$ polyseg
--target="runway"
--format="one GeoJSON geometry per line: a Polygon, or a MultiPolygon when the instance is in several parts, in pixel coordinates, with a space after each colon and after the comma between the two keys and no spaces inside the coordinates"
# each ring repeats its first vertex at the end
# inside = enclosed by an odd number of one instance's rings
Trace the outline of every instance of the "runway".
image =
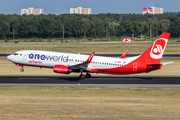
{"type": "Polygon", "coordinates": [[[180,87],[180,77],[148,77],[144,76],[140,77],[136,77],[108,76],[100,76],[88,78],[81,80],[76,76],[0,76],[0,86],[110,86],[129,87],[180,87]]]}

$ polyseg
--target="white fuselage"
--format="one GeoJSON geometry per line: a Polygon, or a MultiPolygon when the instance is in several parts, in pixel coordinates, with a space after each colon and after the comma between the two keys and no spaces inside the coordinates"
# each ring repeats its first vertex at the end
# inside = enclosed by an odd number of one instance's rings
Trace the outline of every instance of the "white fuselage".
{"type": "MultiPolygon", "coordinates": [[[[74,54],[70,53],[54,52],[47,51],[29,50],[23,50],[25,51],[21,51],[15,52],[19,55],[15,55],[13,54],[9,56],[8,55],[8,59],[13,62],[16,63],[24,65],[33,66],[54,68],[54,65],[61,64],[59,65],[71,66],[82,63],[88,59],[89,55],[74,54]]],[[[138,56],[129,58],[122,59],[118,58],[106,57],[98,56],[94,56],[93,59],[89,65],[88,64],[87,70],[92,69],[107,69],[114,68],[118,67],[125,66],[129,63],[137,58],[138,58],[138,56]]]]}

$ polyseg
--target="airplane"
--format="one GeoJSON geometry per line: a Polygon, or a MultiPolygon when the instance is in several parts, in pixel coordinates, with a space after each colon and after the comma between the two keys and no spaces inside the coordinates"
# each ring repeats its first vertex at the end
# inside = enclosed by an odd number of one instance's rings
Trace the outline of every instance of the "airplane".
{"type": "Polygon", "coordinates": [[[161,35],[160,35],[158,39],[154,41],[150,47],[143,53],[140,55],[132,57],[127,57],[126,59],[126,55],[129,49],[126,50],[124,54],[120,57],[117,58],[113,57],[98,56],[94,56],[95,52],[94,51],[91,55],[75,54],[71,53],[55,52],[46,51],[34,50],[24,50],[16,52],[15,53],[8,56],[7,57],[8,60],[12,62],[17,66],[21,67],[20,71],[22,72],[24,71],[23,66],[30,66],[44,68],[52,68],[55,73],[69,74],[73,72],[81,73],[80,74],[79,78],[81,79],[88,78],[92,77],[90,73],[101,73],[106,74],[121,75],[134,74],[143,73],[147,73],[156,70],[161,69],[162,66],[167,64],[174,63],[172,62],[160,63],[162,57],[167,43],[170,35],[170,33],[165,32],[161,35]],[[84,71],[86,74],[85,76],[83,73],[84,71]]]}

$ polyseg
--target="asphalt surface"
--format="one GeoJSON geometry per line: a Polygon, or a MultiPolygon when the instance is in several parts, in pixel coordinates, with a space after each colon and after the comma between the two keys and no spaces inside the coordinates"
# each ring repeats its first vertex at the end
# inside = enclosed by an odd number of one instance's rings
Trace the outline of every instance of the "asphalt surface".
{"type": "Polygon", "coordinates": [[[180,77],[148,77],[144,76],[140,77],[133,77],[111,76],[99,76],[95,77],[93,76],[90,78],[86,78],[82,80],[79,79],[78,76],[0,76],[0,86],[111,86],[130,87],[180,87],[180,77]]]}
{"type": "MultiPolygon", "coordinates": [[[[165,54],[164,53],[163,58],[180,58],[180,54],[165,54]]],[[[95,54],[95,56],[100,56],[113,57],[119,57],[122,55],[120,54],[95,54]]],[[[140,54],[127,54],[127,57],[131,57],[139,55],[140,54]]],[[[6,57],[11,54],[0,54],[0,57],[6,57]]]]}
{"type": "Polygon", "coordinates": [[[0,57],[6,57],[11,54],[0,54],[0,57]]]}

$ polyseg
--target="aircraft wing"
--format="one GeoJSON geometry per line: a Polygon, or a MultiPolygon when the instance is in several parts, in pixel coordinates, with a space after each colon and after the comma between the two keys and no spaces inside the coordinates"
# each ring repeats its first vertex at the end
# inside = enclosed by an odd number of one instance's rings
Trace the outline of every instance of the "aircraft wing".
{"type": "Polygon", "coordinates": [[[78,69],[83,70],[89,70],[87,69],[89,62],[90,64],[94,56],[95,52],[93,52],[85,62],[75,65],[71,66],[68,66],[71,68],[69,69],[80,70],[78,69]]]}

